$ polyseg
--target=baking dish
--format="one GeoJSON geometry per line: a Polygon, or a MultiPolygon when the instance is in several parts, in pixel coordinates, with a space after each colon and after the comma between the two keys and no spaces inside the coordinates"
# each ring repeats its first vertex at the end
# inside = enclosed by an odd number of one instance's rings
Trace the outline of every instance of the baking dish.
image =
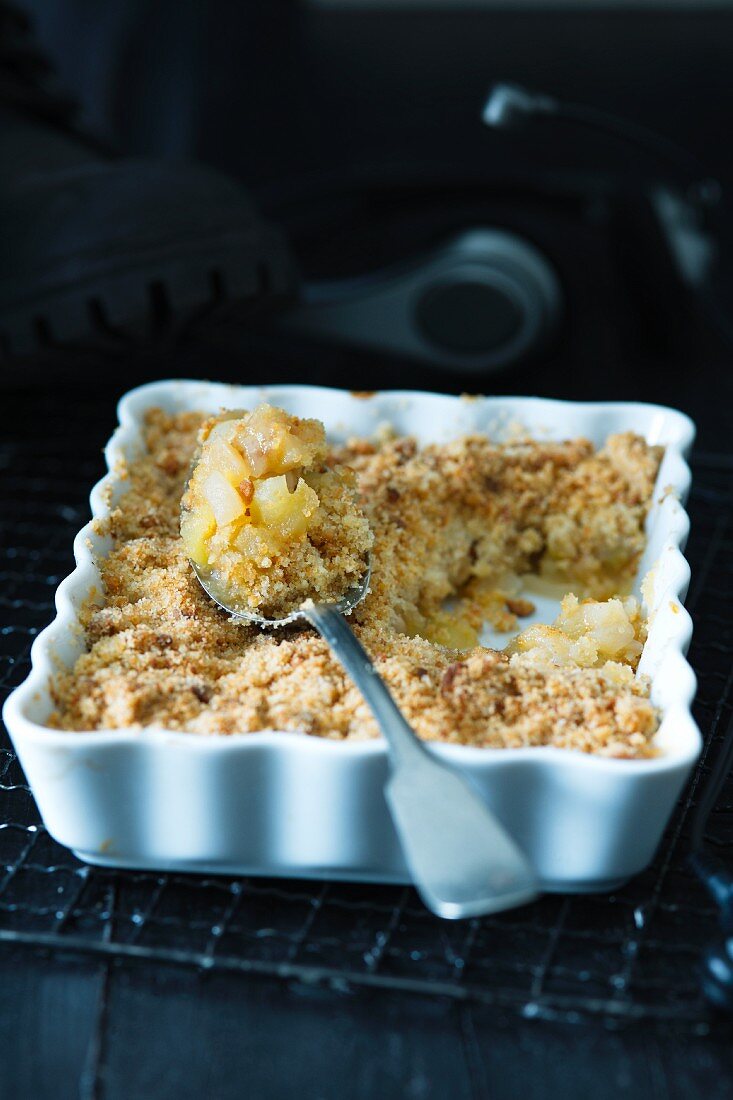
{"type": "MultiPolygon", "coordinates": [[[[49,683],[59,665],[70,666],[85,644],[77,613],[100,583],[95,561],[108,551],[110,542],[87,524],[74,540],[76,568],[58,587],[56,619],[34,641],[31,674],[7,699],[3,716],[49,833],[87,862],[109,866],[406,883],[408,876],[382,794],[388,761],[382,741],[339,742],[288,732],[266,732],[219,737],[176,733],[161,729],[60,732],[43,726],[52,708],[49,683]]],[[[496,439],[519,423],[537,438],[559,439],[585,435],[598,445],[612,432],[631,430],[666,448],[647,522],[647,546],[637,574],[637,595],[645,574],[650,628],[640,667],[652,679],[652,699],[664,715],[655,741],[660,755],[650,760],[616,760],[553,748],[491,749],[433,743],[430,748],[470,775],[501,820],[527,853],[545,890],[590,891],[614,887],[648,864],[683,784],[700,751],[701,738],[690,712],[696,681],[685,656],[693,625],[683,606],[690,570],[681,552],[690,526],[683,505],[691,478],[685,457],[694,437],[693,423],[679,411],[659,406],[629,403],[580,404],[533,398],[459,398],[426,393],[398,392],[364,395],[308,386],[239,387],[213,383],[172,380],[152,383],[131,391],[119,402],[119,425],[105,451],[109,472],[91,491],[92,514],[100,518],[125,490],[119,463],[142,449],[141,423],[146,409],[158,405],[169,411],[251,406],[263,400],[324,421],[331,438],[370,434],[384,421],[424,442],[449,440],[466,431],[487,431],[496,439]]],[[[547,600],[540,603],[543,619],[555,613],[547,600]]]]}

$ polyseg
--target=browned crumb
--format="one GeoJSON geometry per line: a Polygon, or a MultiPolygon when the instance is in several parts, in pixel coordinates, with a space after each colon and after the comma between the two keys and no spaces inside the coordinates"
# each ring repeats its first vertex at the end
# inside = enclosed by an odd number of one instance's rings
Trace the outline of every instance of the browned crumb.
{"type": "MultiPolygon", "coordinates": [[[[415,635],[440,618],[446,597],[461,596],[467,585],[501,593],[503,613],[514,617],[512,588],[501,590],[505,578],[530,571],[580,577],[586,594],[604,595],[621,587],[633,574],[643,542],[643,526],[659,459],[659,450],[628,434],[614,437],[597,453],[587,441],[494,443],[477,435],[420,450],[414,440],[355,441],[332,455],[357,470],[363,508],[375,533],[372,591],[351,620],[408,719],[423,738],[484,746],[552,745],[608,755],[636,757],[650,755],[657,719],[646,684],[615,664],[598,667],[546,667],[534,657],[513,657],[477,646],[464,652],[415,635]]],[[[263,634],[228,620],[203,593],[191,571],[177,531],[179,504],[201,416],[152,410],[146,422],[148,454],[129,466],[129,487],[106,523],[114,547],[102,565],[106,602],[86,615],[89,650],[57,683],[55,725],[68,729],[159,726],[220,735],[267,729],[298,730],[322,737],[360,739],[378,735],[364,702],[324,643],[309,630],[263,634]]]]}
{"type": "Polygon", "coordinates": [[[509,597],[505,599],[506,606],[508,611],[517,617],[521,618],[530,616],[535,610],[535,604],[530,600],[523,598],[515,598],[509,597]]]}

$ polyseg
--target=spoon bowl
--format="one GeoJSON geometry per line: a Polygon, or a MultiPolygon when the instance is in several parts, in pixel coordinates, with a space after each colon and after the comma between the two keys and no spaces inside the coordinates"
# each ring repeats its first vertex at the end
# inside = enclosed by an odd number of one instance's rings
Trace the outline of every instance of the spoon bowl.
{"type": "MultiPolygon", "coordinates": [[[[278,628],[298,622],[310,622],[306,605],[297,608],[286,616],[275,619],[267,618],[228,601],[210,575],[200,568],[196,563],[189,559],[199,582],[206,593],[220,608],[236,619],[266,629],[278,628]]],[[[371,578],[371,560],[369,556],[365,563],[365,571],[358,585],[348,590],[341,599],[328,605],[337,615],[348,615],[367,595],[371,578]]]]}

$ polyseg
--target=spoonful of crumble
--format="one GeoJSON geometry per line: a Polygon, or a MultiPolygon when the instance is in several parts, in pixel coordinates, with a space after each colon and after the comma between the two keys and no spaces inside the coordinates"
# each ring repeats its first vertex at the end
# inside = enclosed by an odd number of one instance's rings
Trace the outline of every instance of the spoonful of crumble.
{"type": "Polygon", "coordinates": [[[323,424],[262,404],[252,412],[233,411],[205,422],[200,433],[200,450],[182,500],[181,535],[194,571],[207,594],[233,618],[268,629],[305,621],[318,631],[356,684],[379,725],[390,751],[391,773],[385,787],[385,795],[410,873],[425,904],[438,916],[454,919],[477,916],[525,904],[537,895],[537,882],[523,854],[464,776],[429,752],[405,719],[345,617],[368,595],[373,534],[359,502],[355,473],[347,467],[328,464],[328,448],[323,424]]]}

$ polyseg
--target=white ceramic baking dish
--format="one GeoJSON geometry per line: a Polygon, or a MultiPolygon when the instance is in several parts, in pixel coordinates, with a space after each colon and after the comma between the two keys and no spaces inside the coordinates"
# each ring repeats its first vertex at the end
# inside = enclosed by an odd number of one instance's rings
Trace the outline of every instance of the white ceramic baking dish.
{"type": "MultiPolygon", "coordinates": [[[[120,867],[405,882],[408,876],[382,794],[388,764],[383,741],[344,743],[280,731],[215,737],[167,732],[162,729],[59,732],[43,726],[52,708],[49,686],[56,667],[71,665],[84,646],[77,612],[100,582],[96,562],[110,545],[87,524],[75,539],[76,569],[58,586],[56,619],[34,641],[31,674],[5,702],[4,718],[50,834],[89,863],[120,867]]],[[[631,429],[666,449],[648,520],[648,543],[636,583],[652,570],[651,625],[640,668],[652,678],[652,698],[664,715],[656,740],[660,755],[651,761],[609,759],[547,747],[498,750],[435,744],[431,749],[470,775],[500,819],[530,857],[545,890],[590,891],[613,887],[647,865],[702,743],[690,711],[696,680],[684,656],[691,636],[691,619],[682,606],[690,570],[681,552],[690,526],[683,506],[691,477],[685,458],[695,433],[690,419],[671,408],[631,403],[578,404],[531,398],[459,398],[425,393],[387,392],[363,398],[342,391],[303,386],[235,387],[206,382],[162,381],[134,389],[119,402],[119,424],[105,452],[110,472],[91,490],[92,515],[101,517],[126,488],[119,476],[119,459],[141,449],[141,419],[151,405],[173,410],[249,407],[264,399],[298,413],[323,419],[332,438],[371,433],[385,420],[425,442],[446,440],[470,430],[488,431],[495,438],[517,421],[538,437],[561,439],[583,435],[600,445],[609,433],[631,429]]],[[[539,611],[546,619],[555,609],[542,600],[539,611]]]]}

